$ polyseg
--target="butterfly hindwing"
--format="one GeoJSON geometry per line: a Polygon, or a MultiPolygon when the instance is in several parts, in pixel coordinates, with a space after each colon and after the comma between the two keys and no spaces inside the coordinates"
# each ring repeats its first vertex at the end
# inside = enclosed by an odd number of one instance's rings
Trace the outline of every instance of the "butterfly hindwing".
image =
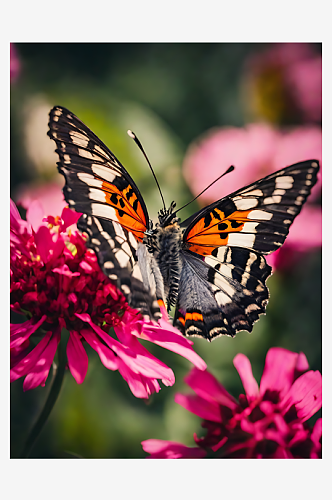
{"type": "Polygon", "coordinates": [[[274,251],[282,245],[287,235],[291,224],[300,211],[304,203],[317,179],[318,162],[312,160],[295,164],[272,174],[233,193],[203,209],[182,224],[187,226],[183,238],[186,245],[190,250],[201,255],[210,255],[220,246],[233,246],[251,249],[266,254],[274,251]]]}
{"type": "Polygon", "coordinates": [[[269,295],[265,282],[267,278],[271,273],[271,268],[266,262],[264,257],[255,252],[246,249],[225,247],[218,257],[205,257],[204,261],[197,255],[188,252],[184,252],[185,263],[182,270],[178,302],[178,310],[175,320],[176,326],[186,335],[198,335],[210,340],[222,334],[234,336],[237,331],[244,330],[251,331],[254,323],[265,310],[269,295]]]}
{"type": "Polygon", "coordinates": [[[113,154],[86,125],[67,109],[57,106],[51,110],[50,115],[48,135],[56,142],[56,151],[59,155],[58,170],[67,179],[63,190],[66,200],[71,208],[79,212],[120,223],[123,227],[132,233],[141,242],[148,225],[148,215],[146,207],[141,195],[136,185],[125,169],[113,154]]]}
{"type": "Polygon", "coordinates": [[[161,317],[160,309],[156,298],[155,287],[152,286],[148,288],[144,285],[141,272],[138,263],[137,252],[140,247],[144,245],[133,238],[132,234],[122,227],[119,223],[98,218],[83,214],[77,224],[79,230],[86,235],[87,239],[86,245],[96,253],[99,265],[102,270],[124,295],[131,307],[138,310],[143,314],[157,320],[161,317]]]}

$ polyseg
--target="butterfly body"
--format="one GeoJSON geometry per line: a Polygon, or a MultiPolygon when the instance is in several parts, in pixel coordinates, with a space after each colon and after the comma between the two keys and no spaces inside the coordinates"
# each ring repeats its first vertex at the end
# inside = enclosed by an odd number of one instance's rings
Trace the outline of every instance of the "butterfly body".
{"type": "Polygon", "coordinates": [[[235,192],[203,208],[180,224],[173,201],[168,210],[162,208],[158,215],[159,222],[154,226],[139,190],[127,171],[113,154],[88,127],[69,111],[58,106],[51,109],[48,135],[56,142],[59,157],[58,170],[65,178],[64,196],[70,207],[83,214],[78,223],[78,228],[87,235],[87,245],[94,250],[104,273],[121,289],[131,306],[156,320],[161,317],[160,307],[166,304],[168,311],[175,306],[174,323],[184,335],[195,335],[211,340],[221,335],[233,336],[240,330],[251,331],[254,323],[266,309],[269,295],[265,282],[272,272],[263,255],[273,252],[283,244],[292,223],[316,182],[319,165],[316,160],[310,160],[286,167],[235,192]]]}
{"type": "Polygon", "coordinates": [[[178,223],[176,222],[165,227],[161,227],[157,228],[153,236],[153,242],[149,236],[142,241],[147,244],[147,247],[153,251],[153,256],[157,263],[163,280],[165,296],[161,298],[167,303],[168,309],[169,310],[171,306],[175,306],[177,299],[179,286],[179,282],[183,265],[181,252],[182,250],[182,231],[178,223]]]}

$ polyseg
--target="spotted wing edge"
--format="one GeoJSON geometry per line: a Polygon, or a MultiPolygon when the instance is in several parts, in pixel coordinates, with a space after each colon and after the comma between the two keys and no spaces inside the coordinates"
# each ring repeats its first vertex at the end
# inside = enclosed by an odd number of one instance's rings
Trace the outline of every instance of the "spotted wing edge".
{"type": "Polygon", "coordinates": [[[272,269],[266,262],[264,256],[252,250],[235,247],[225,247],[220,250],[218,257],[208,256],[204,258],[189,251],[183,251],[185,263],[180,280],[180,290],[173,323],[185,336],[193,336],[202,337],[210,341],[222,335],[235,336],[238,331],[246,330],[251,333],[254,323],[258,320],[260,315],[265,314],[269,296],[266,281],[271,274],[272,269]]]}

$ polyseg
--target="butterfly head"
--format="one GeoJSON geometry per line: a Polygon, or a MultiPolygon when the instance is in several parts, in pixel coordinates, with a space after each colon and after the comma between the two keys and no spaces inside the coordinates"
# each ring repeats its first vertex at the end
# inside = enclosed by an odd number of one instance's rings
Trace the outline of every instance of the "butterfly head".
{"type": "Polygon", "coordinates": [[[149,251],[153,251],[158,248],[157,240],[161,228],[163,229],[174,225],[181,220],[174,214],[174,209],[177,203],[173,202],[168,210],[164,209],[161,209],[158,214],[159,223],[157,223],[153,228],[153,223],[150,219],[149,224],[149,229],[145,231],[145,237],[144,242],[147,246],[149,251]]]}
{"type": "Polygon", "coordinates": [[[176,223],[179,222],[179,218],[173,213],[176,205],[177,204],[173,201],[170,206],[171,207],[167,210],[165,209],[161,209],[158,214],[159,224],[160,226],[164,228],[165,227],[176,223]]]}

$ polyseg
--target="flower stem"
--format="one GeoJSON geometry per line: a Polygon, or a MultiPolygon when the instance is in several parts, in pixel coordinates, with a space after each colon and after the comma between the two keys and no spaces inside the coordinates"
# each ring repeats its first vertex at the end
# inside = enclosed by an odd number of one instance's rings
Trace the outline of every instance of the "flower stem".
{"type": "Polygon", "coordinates": [[[62,385],[67,362],[66,351],[65,353],[66,343],[63,335],[62,334],[58,349],[58,365],[56,368],[53,363],[53,378],[47,399],[43,408],[26,441],[23,450],[21,454],[21,458],[28,458],[32,449],[52,410],[60,392],[62,385]]]}

